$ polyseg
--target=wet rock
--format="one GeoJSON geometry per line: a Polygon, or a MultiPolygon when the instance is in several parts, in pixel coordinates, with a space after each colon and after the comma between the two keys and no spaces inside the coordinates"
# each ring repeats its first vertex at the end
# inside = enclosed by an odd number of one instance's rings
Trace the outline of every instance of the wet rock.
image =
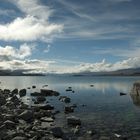
{"type": "Polygon", "coordinates": [[[120,96],[127,95],[127,93],[120,92],[120,96]]]}
{"type": "Polygon", "coordinates": [[[40,91],[42,96],[59,96],[59,93],[56,91],[45,89],[41,89],[40,91]]]}
{"type": "Polygon", "coordinates": [[[90,85],[90,87],[94,87],[94,85],[90,85]]]}
{"type": "Polygon", "coordinates": [[[81,120],[78,118],[74,116],[70,116],[72,117],[67,117],[67,121],[68,125],[72,125],[76,126],[77,125],[81,125],[81,120]]]}
{"type": "Polygon", "coordinates": [[[4,89],[3,93],[6,94],[10,94],[11,91],[8,89],[4,89]]]}
{"type": "Polygon", "coordinates": [[[19,107],[21,109],[28,109],[28,105],[23,103],[21,103],[19,107]]]}
{"type": "Polygon", "coordinates": [[[29,95],[34,96],[44,96],[42,95],[38,92],[34,92],[29,95]]]}
{"type": "Polygon", "coordinates": [[[10,98],[9,97],[9,101],[11,101],[16,105],[18,105],[20,102],[19,98],[15,95],[13,96],[10,98]]]}
{"type": "Polygon", "coordinates": [[[69,91],[72,91],[72,89],[66,89],[67,93],[69,91]]]}
{"type": "Polygon", "coordinates": [[[71,101],[71,99],[69,97],[65,96],[60,96],[59,100],[66,103],[70,103],[71,101]]]}
{"type": "Polygon", "coordinates": [[[21,89],[19,92],[19,96],[21,97],[26,96],[26,89],[21,89]]]}
{"type": "Polygon", "coordinates": [[[18,89],[17,88],[11,91],[11,96],[19,94],[18,93],[18,89]]]}
{"type": "Polygon", "coordinates": [[[53,136],[57,138],[62,138],[64,134],[61,128],[59,127],[54,127],[56,128],[52,128],[51,131],[53,136]]]}
{"type": "Polygon", "coordinates": [[[12,129],[14,128],[16,124],[12,121],[8,120],[6,120],[3,124],[7,127],[5,128],[12,129]]]}
{"type": "Polygon", "coordinates": [[[6,122],[6,120],[12,121],[15,121],[15,115],[11,114],[5,114],[4,113],[3,118],[6,122]]]}
{"type": "Polygon", "coordinates": [[[74,112],[74,108],[71,106],[65,106],[64,110],[66,111],[64,111],[66,114],[74,112]]]}
{"type": "Polygon", "coordinates": [[[42,102],[46,101],[46,98],[43,96],[39,96],[35,99],[37,99],[37,102],[42,102]]]}
{"type": "Polygon", "coordinates": [[[33,119],[33,112],[30,110],[26,110],[23,112],[19,115],[18,114],[18,118],[22,119],[26,121],[29,121],[33,119]]]}
{"type": "Polygon", "coordinates": [[[53,110],[54,108],[54,106],[47,104],[48,105],[41,106],[38,108],[45,110],[53,110]]]}
{"type": "Polygon", "coordinates": [[[35,86],[34,84],[32,87],[33,89],[37,87],[35,86]]]}

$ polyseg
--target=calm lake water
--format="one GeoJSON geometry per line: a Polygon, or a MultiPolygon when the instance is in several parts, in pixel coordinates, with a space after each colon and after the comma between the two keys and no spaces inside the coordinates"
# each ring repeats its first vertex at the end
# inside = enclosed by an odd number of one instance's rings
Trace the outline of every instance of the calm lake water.
{"type": "MultiPolygon", "coordinates": [[[[114,134],[127,135],[131,139],[140,139],[140,97],[131,97],[130,94],[134,82],[140,80],[140,77],[101,77],[94,77],[86,76],[82,77],[62,76],[35,76],[31,77],[21,76],[22,77],[14,76],[10,77],[8,76],[4,77],[0,77],[1,84],[0,88],[4,89],[6,88],[10,89],[19,88],[25,88],[30,87],[35,84],[37,87],[36,91],[38,91],[42,86],[47,84],[49,86],[46,88],[58,91],[61,95],[65,95],[71,98],[71,104],[77,104],[77,108],[76,108],[74,113],[69,115],[74,115],[80,117],[82,121],[83,128],[87,129],[91,129],[100,130],[100,133],[104,135],[110,135],[114,134]],[[75,92],[76,93],[67,92],[65,91],[70,85],[75,92]],[[120,96],[119,93],[124,92],[128,94],[125,96],[120,96]],[[89,86],[93,83],[94,87],[89,86]],[[83,106],[83,104],[86,105],[87,106],[83,106]]],[[[49,101],[58,109],[63,109],[64,103],[59,102],[57,97],[50,97],[53,98],[49,101]]],[[[62,114],[59,116],[62,122],[66,115],[62,114]]],[[[32,104],[30,100],[24,100],[32,104]]]]}

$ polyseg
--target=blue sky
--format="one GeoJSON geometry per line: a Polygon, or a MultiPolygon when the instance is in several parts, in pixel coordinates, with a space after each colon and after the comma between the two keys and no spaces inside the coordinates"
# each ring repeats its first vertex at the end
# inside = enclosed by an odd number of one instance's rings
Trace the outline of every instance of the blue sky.
{"type": "Polygon", "coordinates": [[[133,68],[140,67],[140,59],[139,55],[140,51],[140,0],[74,0],[18,0],[0,0],[0,69],[26,69],[32,72],[67,73],[82,72],[107,71],[128,68],[133,68]]]}

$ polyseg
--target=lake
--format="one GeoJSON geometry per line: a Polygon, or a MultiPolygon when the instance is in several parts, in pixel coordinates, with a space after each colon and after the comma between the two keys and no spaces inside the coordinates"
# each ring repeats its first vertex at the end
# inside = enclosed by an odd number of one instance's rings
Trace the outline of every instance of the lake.
{"type": "MultiPolygon", "coordinates": [[[[83,76],[79,77],[69,76],[32,76],[34,77],[26,76],[1,76],[0,79],[1,83],[0,88],[4,89],[7,88],[9,89],[20,88],[18,89],[30,87],[33,85],[37,85],[35,91],[38,91],[44,85],[48,85],[48,89],[57,90],[61,95],[65,95],[71,98],[71,104],[77,104],[77,107],[73,113],[69,115],[74,115],[80,117],[82,121],[82,127],[83,131],[89,130],[93,129],[99,132],[100,135],[111,136],[117,134],[121,135],[126,136],[130,139],[139,139],[140,137],[140,97],[131,98],[130,93],[134,82],[140,80],[140,77],[121,77],[105,76],[107,77],[100,76],[96,77],[90,76],[83,76]],[[70,92],[66,92],[66,89],[71,86],[75,93],[70,92]],[[124,96],[120,96],[120,92],[128,93],[124,96]],[[89,85],[95,85],[92,87],[89,85]]],[[[55,105],[57,110],[63,110],[64,103],[59,102],[57,97],[51,97],[48,101],[55,105]]],[[[65,126],[64,118],[67,116],[61,112],[58,116],[60,122],[57,124],[65,126]],[[63,120],[64,124],[61,124],[63,120]]],[[[28,104],[32,104],[32,100],[28,100],[27,101],[25,97],[23,100],[28,104]]],[[[34,92],[29,90],[28,92],[34,92]]]]}

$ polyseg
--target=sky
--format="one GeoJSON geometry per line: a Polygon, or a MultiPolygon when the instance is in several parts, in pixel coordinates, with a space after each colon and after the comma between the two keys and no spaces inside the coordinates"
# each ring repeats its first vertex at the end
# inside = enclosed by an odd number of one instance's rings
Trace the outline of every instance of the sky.
{"type": "Polygon", "coordinates": [[[22,70],[31,73],[72,73],[89,72],[112,71],[120,69],[135,68],[140,68],[140,0],[66,0],[0,0],[0,70],[22,70]]]}

